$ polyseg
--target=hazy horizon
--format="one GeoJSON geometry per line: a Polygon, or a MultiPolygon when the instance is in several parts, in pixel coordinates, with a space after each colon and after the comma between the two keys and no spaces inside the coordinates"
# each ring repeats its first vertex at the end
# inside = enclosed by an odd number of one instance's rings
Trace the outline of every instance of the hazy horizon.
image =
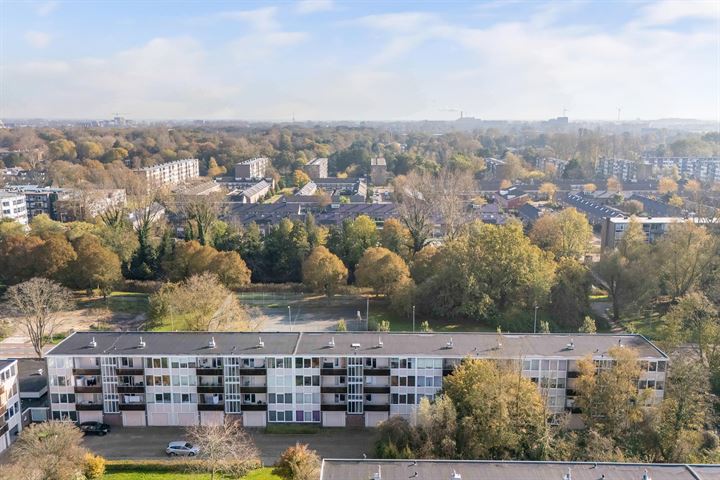
{"type": "Polygon", "coordinates": [[[288,122],[294,117],[299,122],[382,122],[456,120],[460,115],[498,121],[536,121],[565,115],[576,121],[618,121],[625,122],[676,119],[720,122],[720,2],[704,1],[608,2],[481,2],[475,3],[349,2],[326,0],[297,1],[188,3],[167,1],[146,2],[8,1],[0,3],[0,119],[107,119],[116,114],[139,121],[211,121],[288,122]]]}

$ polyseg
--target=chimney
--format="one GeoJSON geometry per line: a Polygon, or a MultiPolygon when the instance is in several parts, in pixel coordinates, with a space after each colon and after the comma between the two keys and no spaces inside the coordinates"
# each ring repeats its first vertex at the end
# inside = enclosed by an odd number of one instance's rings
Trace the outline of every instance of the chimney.
{"type": "Polygon", "coordinates": [[[140,337],[139,341],[138,348],[143,349],[146,347],[146,343],[143,339],[143,337],[140,337]]]}
{"type": "Polygon", "coordinates": [[[94,336],[92,339],[89,344],[90,349],[91,348],[95,348],[97,347],[97,343],[94,336]]]}
{"type": "Polygon", "coordinates": [[[568,468],[568,472],[567,473],[563,475],[563,480],[572,480],[572,477],[571,470],[572,469],[568,468]]]}
{"type": "Polygon", "coordinates": [[[208,343],[208,348],[214,349],[215,347],[216,349],[216,343],[214,337],[211,337],[210,341],[208,343]]]}

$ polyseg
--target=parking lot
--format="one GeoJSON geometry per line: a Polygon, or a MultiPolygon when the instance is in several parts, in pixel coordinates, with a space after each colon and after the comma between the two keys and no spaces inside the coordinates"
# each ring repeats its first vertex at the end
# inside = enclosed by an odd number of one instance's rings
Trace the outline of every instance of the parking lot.
{"type": "MultiPolygon", "coordinates": [[[[261,430],[250,431],[260,451],[263,464],[272,465],[286,448],[297,443],[307,443],[324,458],[362,458],[363,453],[372,458],[377,435],[374,430],[354,429],[324,429],[315,434],[268,434],[261,430]]],[[[165,448],[169,441],[184,440],[184,429],[180,427],[160,427],[126,428],[115,427],[110,434],[103,436],[86,436],[84,442],[87,448],[109,459],[141,459],[166,458],[165,448]]]]}

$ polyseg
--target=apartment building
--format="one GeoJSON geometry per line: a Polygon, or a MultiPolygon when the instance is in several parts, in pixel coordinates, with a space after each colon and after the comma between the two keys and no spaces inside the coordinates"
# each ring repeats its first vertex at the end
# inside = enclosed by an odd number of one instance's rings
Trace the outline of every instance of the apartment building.
{"type": "Polygon", "coordinates": [[[195,158],[183,159],[142,168],[134,170],[146,183],[149,190],[165,186],[170,186],[190,180],[190,179],[199,177],[199,160],[195,158]]]}
{"type": "Polygon", "coordinates": [[[328,158],[314,158],[303,167],[308,176],[312,179],[320,179],[328,177],[328,158]]]}
{"type": "Polygon", "coordinates": [[[503,209],[517,209],[529,201],[529,197],[527,193],[519,187],[513,186],[505,189],[501,189],[494,193],[494,199],[503,209]]]}
{"type": "Polygon", "coordinates": [[[235,165],[235,180],[244,179],[261,179],[265,177],[266,170],[270,165],[270,160],[265,157],[259,157],[251,159],[239,163],[235,165]]]}
{"type": "Polygon", "coordinates": [[[56,419],[93,420],[124,426],[212,424],[222,422],[226,416],[241,419],[246,427],[262,427],[269,423],[311,423],[331,427],[357,426],[374,427],[394,414],[411,418],[422,398],[432,399],[442,387],[443,380],[465,357],[511,361],[527,377],[539,386],[553,412],[573,411],[578,360],[590,354],[601,369],[612,364],[607,352],[614,346],[636,349],[644,370],[637,386],[653,390],[653,400],[662,399],[668,357],[641,335],[593,335],[461,333],[382,333],[360,332],[337,333],[129,332],[77,332],[65,339],[47,354],[52,416],[56,419]]]}
{"type": "Polygon", "coordinates": [[[63,222],[82,221],[91,219],[107,211],[112,208],[125,205],[127,201],[126,191],[123,189],[96,189],[86,190],[73,190],[55,200],[54,205],[55,219],[63,222]]]}
{"type": "Polygon", "coordinates": [[[690,221],[698,223],[704,223],[703,219],[696,218],[672,217],[654,217],[618,216],[616,217],[606,217],[603,221],[601,229],[601,249],[603,250],[615,248],[624,235],[632,221],[636,221],[640,224],[648,242],[653,243],[669,230],[671,225],[683,222],[690,221]]]}
{"type": "Polygon", "coordinates": [[[35,216],[42,214],[48,215],[52,219],[56,219],[55,210],[55,202],[60,198],[66,198],[69,194],[69,190],[51,187],[43,187],[36,185],[14,185],[6,189],[6,190],[22,194],[25,196],[28,220],[32,220],[35,216]]]}
{"type": "Polygon", "coordinates": [[[20,405],[20,396],[18,378],[18,365],[16,360],[0,360],[0,453],[10,446],[22,429],[20,405]]]}
{"type": "Polygon", "coordinates": [[[0,190],[0,219],[8,219],[16,221],[23,225],[28,225],[28,216],[25,195],[21,193],[7,190],[0,190]]]}
{"type": "Polygon", "coordinates": [[[681,177],[688,179],[695,179],[705,183],[715,183],[720,182],[720,157],[667,157],[645,156],[640,160],[633,160],[609,158],[601,158],[596,165],[596,174],[601,177],[606,178],[613,176],[623,181],[634,182],[670,175],[676,171],[681,177]]]}
{"type": "Polygon", "coordinates": [[[374,185],[385,185],[387,181],[387,177],[388,175],[386,161],[384,157],[377,157],[371,159],[370,175],[371,183],[374,185]]]}

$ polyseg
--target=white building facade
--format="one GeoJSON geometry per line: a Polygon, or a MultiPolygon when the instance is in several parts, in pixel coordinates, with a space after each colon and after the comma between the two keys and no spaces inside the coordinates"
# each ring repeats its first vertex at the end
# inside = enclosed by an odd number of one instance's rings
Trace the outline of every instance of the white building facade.
{"type": "Polygon", "coordinates": [[[0,360],[0,453],[7,449],[10,445],[17,437],[22,429],[20,396],[18,378],[18,368],[16,360],[0,360]]]}

